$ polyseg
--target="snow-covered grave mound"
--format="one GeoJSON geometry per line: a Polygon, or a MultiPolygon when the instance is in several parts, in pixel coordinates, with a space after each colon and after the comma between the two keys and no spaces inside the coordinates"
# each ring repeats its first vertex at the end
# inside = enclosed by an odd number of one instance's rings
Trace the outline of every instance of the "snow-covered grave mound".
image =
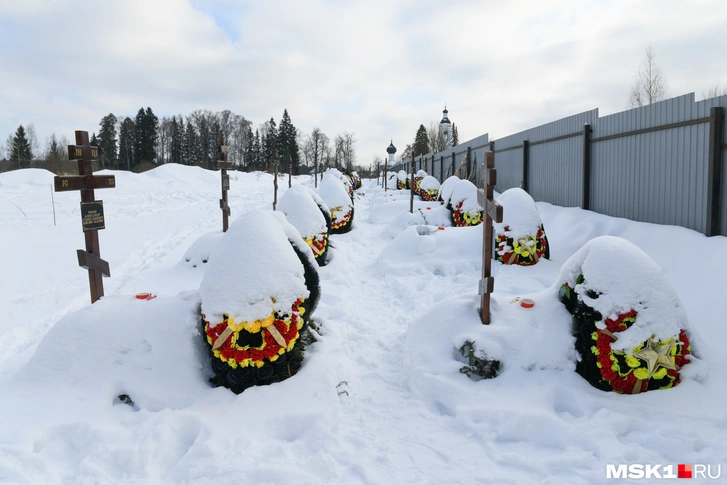
{"type": "Polygon", "coordinates": [[[331,214],[332,222],[331,234],[340,234],[349,232],[352,228],[353,224],[354,211],[353,202],[349,195],[348,191],[340,179],[331,173],[326,173],[319,185],[318,192],[320,196],[328,206],[331,214]]]}
{"type": "Polygon", "coordinates": [[[209,392],[210,367],[203,364],[205,351],[199,336],[199,294],[187,291],[173,297],[161,297],[150,300],[141,300],[131,296],[106,296],[92,305],[70,314],[55,323],[42,338],[33,357],[14,377],[19,385],[30,385],[60,396],[72,396],[71,400],[64,400],[63,406],[78,407],[80,414],[86,411],[97,414],[100,409],[108,409],[115,403],[123,402],[148,411],[185,408],[209,392]]]}
{"type": "Polygon", "coordinates": [[[212,382],[229,388],[237,394],[254,385],[268,384],[289,377],[299,363],[297,355],[302,348],[301,334],[319,299],[319,281],[313,252],[295,228],[286,221],[282,213],[259,210],[243,214],[232,224],[210,259],[209,266],[200,285],[201,307],[205,335],[215,376],[212,382]]]}
{"type": "Polygon", "coordinates": [[[440,182],[434,177],[428,175],[424,177],[420,183],[420,196],[426,201],[437,201],[440,187],[440,182]]]}
{"type": "Polygon", "coordinates": [[[400,190],[404,190],[408,188],[409,188],[409,178],[407,172],[403,170],[399,170],[397,174],[396,175],[396,179],[397,183],[396,188],[400,190]]]}
{"type": "Polygon", "coordinates": [[[496,239],[496,259],[505,264],[512,264],[524,266],[534,265],[542,258],[550,259],[550,250],[544,228],[534,200],[527,192],[519,188],[512,188],[505,191],[496,199],[497,203],[503,207],[503,222],[494,224],[496,239]]]}
{"type": "MultiPolygon", "coordinates": [[[[389,208],[395,205],[399,207],[397,214],[390,221],[385,232],[390,236],[395,237],[405,229],[413,225],[424,225],[440,227],[452,227],[450,211],[437,202],[430,202],[414,200],[414,213],[409,213],[409,201],[401,201],[388,204],[389,208]]],[[[371,213],[373,218],[374,212],[371,213]]]]}
{"type": "Polygon", "coordinates": [[[311,248],[319,265],[324,266],[328,258],[327,250],[330,227],[319,206],[313,198],[309,189],[301,185],[294,185],[283,194],[278,202],[277,209],[285,214],[287,219],[299,232],[306,242],[311,248]]]}
{"type": "Polygon", "coordinates": [[[208,233],[198,238],[189,248],[183,256],[181,264],[189,265],[193,268],[197,268],[201,265],[208,263],[211,255],[222,239],[225,233],[221,231],[208,233]]]}
{"type": "Polygon", "coordinates": [[[452,212],[452,220],[454,225],[459,227],[479,225],[484,220],[484,212],[478,202],[476,186],[471,182],[467,180],[459,180],[454,187],[449,202],[452,212]]]}
{"type": "Polygon", "coordinates": [[[449,206],[451,196],[455,186],[460,181],[459,177],[453,175],[453,176],[448,177],[445,181],[441,183],[438,194],[439,199],[445,206],[449,206]]]}
{"type": "Polygon", "coordinates": [[[698,376],[707,366],[693,356],[691,345],[695,337],[680,299],[660,267],[643,251],[626,240],[611,236],[601,236],[588,242],[563,265],[558,279],[560,299],[573,315],[573,332],[576,338],[575,347],[580,357],[575,370],[597,389],[629,394],[675,386],[683,376],[698,376]]]}
{"type": "MultiPolygon", "coordinates": [[[[378,258],[384,267],[394,269],[398,271],[413,271],[417,273],[429,272],[438,275],[455,275],[480,269],[482,260],[482,229],[474,227],[459,229],[442,226],[413,225],[400,230],[398,234],[388,246],[382,250],[378,258]]],[[[473,281],[473,288],[477,284],[473,281]]]]}

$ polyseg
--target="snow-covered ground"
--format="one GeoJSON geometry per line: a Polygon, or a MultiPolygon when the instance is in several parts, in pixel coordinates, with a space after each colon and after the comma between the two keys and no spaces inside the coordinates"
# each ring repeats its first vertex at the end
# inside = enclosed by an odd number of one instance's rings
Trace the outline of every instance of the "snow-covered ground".
{"type": "MultiPolygon", "coordinates": [[[[218,172],[169,164],[143,174],[116,172],[117,188],[95,192],[104,202],[107,228],[99,233],[102,257],[110,263],[112,277],[104,280],[106,297],[90,306],[87,273],[77,266],[75,250],[83,247],[78,192],[51,194],[53,174],[37,169],[0,174],[0,362],[0,483],[486,484],[581,484],[626,482],[605,478],[608,464],[676,465],[704,464],[721,477],[704,483],[727,483],[727,297],[727,237],[707,237],[684,228],[638,223],[538,202],[552,256],[531,267],[492,265],[496,280],[490,327],[479,324],[476,293],[480,276],[482,229],[448,227],[433,203],[416,202],[417,218],[400,214],[409,208],[408,192],[384,191],[368,179],[356,196],[354,230],[331,238],[331,262],[320,270],[322,299],[313,317],[321,329],[318,341],[308,348],[301,372],[282,383],[249,389],[240,395],[208,386],[209,366],[199,329],[200,281],[222,237],[218,172]],[[663,271],[683,304],[693,332],[693,351],[700,359],[677,388],[630,396],[598,391],[576,374],[570,328],[572,317],[557,299],[557,281],[563,264],[590,239],[604,235],[622,236],[648,254],[663,271]],[[495,379],[475,381],[458,372],[465,362],[455,349],[469,338],[503,357],[503,373],[495,379]],[[535,308],[520,308],[517,297],[534,299],[535,308]],[[133,298],[139,292],[152,292],[158,297],[148,301],[133,298]],[[429,213],[430,230],[407,224],[425,219],[429,213]],[[133,407],[117,400],[122,393],[133,399],[133,407]],[[53,196],[57,223],[53,225],[53,196]]],[[[231,223],[247,210],[272,208],[273,176],[231,172],[231,223]]],[[[307,176],[293,182],[313,185],[307,176]]]]}

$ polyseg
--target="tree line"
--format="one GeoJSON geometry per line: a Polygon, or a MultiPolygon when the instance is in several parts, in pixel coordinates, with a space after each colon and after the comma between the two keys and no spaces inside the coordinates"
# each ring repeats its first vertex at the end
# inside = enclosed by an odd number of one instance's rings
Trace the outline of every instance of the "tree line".
{"type": "MultiPolygon", "coordinates": [[[[301,166],[323,168],[334,167],[347,171],[356,170],[355,134],[345,131],[335,136],[332,140],[317,126],[307,136],[294,126],[286,108],[278,124],[272,117],[254,129],[251,121],[228,110],[217,112],[197,110],[186,116],[176,115],[159,119],[150,107],[141,107],[134,118],[110,113],[100,120],[98,133],[93,132],[90,143],[99,147],[99,159],[103,168],[120,170],[141,171],[166,163],[201,166],[210,170],[218,159],[218,143],[222,137],[228,147],[227,160],[243,171],[270,170],[276,155],[284,168],[290,159],[295,174],[302,172],[301,166]]],[[[4,147],[0,147],[0,156],[11,170],[34,166],[48,169],[57,173],[67,157],[68,137],[52,135],[47,139],[44,150],[39,148],[33,124],[19,126],[15,133],[8,136],[4,147]]]]}

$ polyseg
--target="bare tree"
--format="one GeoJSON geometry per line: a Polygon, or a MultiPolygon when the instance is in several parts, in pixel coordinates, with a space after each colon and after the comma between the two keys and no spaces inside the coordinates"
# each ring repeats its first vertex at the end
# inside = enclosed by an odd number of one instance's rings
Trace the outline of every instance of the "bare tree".
{"type": "Polygon", "coordinates": [[[703,99],[707,99],[722,96],[727,95],[727,86],[720,88],[720,83],[718,82],[707,91],[702,93],[703,99]]]}
{"type": "Polygon", "coordinates": [[[40,152],[41,152],[35,129],[33,124],[30,123],[25,126],[26,136],[31,149],[32,154],[34,159],[38,159],[40,156],[40,152]]]}
{"type": "MultiPolygon", "coordinates": [[[[324,156],[328,148],[329,142],[329,138],[323,133],[319,127],[315,127],[304,143],[304,156],[306,159],[306,164],[312,160],[314,167],[315,174],[319,173],[319,163],[322,164],[324,156]]],[[[317,179],[315,183],[317,185],[317,179]]]]}
{"type": "Polygon", "coordinates": [[[635,78],[629,97],[628,107],[631,108],[639,107],[651,104],[666,98],[666,94],[667,84],[661,69],[656,63],[655,58],[655,54],[651,46],[647,46],[645,56],[642,62],[635,78]]]}
{"type": "Polygon", "coordinates": [[[439,128],[439,124],[432,120],[427,131],[429,139],[430,147],[429,145],[430,152],[436,154],[444,151],[451,147],[450,143],[444,137],[439,128]]]}

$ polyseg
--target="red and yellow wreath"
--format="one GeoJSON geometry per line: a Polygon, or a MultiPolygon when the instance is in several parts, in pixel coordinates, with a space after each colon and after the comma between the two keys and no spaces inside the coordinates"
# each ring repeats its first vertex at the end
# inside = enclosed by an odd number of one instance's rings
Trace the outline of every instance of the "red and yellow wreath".
{"type": "Polygon", "coordinates": [[[339,206],[330,209],[331,213],[332,221],[331,229],[337,229],[347,225],[351,219],[352,211],[350,207],[348,211],[340,218],[336,215],[335,211],[343,211],[343,206],[339,206]]]}
{"type": "Polygon", "coordinates": [[[407,180],[397,179],[397,189],[400,190],[405,190],[407,187],[407,180]]]}
{"type": "Polygon", "coordinates": [[[415,194],[420,194],[421,192],[420,186],[421,182],[424,178],[423,176],[416,176],[413,183],[414,191],[415,194]]]}
{"type": "Polygon", "coordinates": [[[635,322],[637,313],[633,310],[627,313],[621,314],[615,319],[605,319],[606,329],[598,329],[590,335],[594,345],[590,349],[596,357],[601,376],[615,392],[627,394],[637,394],[648,389],[666,389],[679,384],[679,369],[688,362],[687,357],[691,351],[689,340],[683,329],[676,340],[672,338],[665,341],[658,341],[651,338],[633,348],[631,353],[612,349],[612,345],[618,338],[618,333],[623,332],[635,322]]]}
{"type": "Polygon", "coordinates": [[[436,189],[431,189],[421,190],[420,194],[423,200],[428,201],[435,201],[438,199],[439,189],[434,188],[436,189]]]}
{"type": "MultiPolygon", "coordinates": [[[[522,238],[515,239],[504,234],[498,234],[495,240],[497,245],[496,259],[505,264],[512,264],[524,266],[528,266],[536,264],[540,259],[546,255],[547,247],[547,240],[542,223],[538,228],[536,235],[528,235],[522,238]]],[[[509,231],[509,226],[505,226],[505,232],[509,231]]]]}
{"type": "Polygon", "coordinates": [[[303,305],[304,299],[299,299],[292,305],[290,314],[281,316],[276,313],[270,315],[268,319],[237,323],[225,313],[223,322],[213,326],[202,316],[207,340],[212,347],[213,355],[233,368],[242,367],[262,367],[266,361],[273,362],[281,355],[293,349],[304,323],[302,316],[305,312],[303,305]],[[261,343],[258,345],[237,343],[242,333],[249,334],[261,334],[261,343]]]}
{"type": "Polygon", "coordinates": [[[328,239],[328,233],[324,232],[316,235],[311,236],[305,239],[306,243],[310,246],[316,259],[324,255],[327,247],[328,239]]]}
{"type": "Polygon", "coordinates": [[[453,222],[456,227],[462,227],[479,225],[484,219],[484,213],[482,210],[470,211],[462,210],[462,207],[465,201],[461,201],[453,208],[452,215],[453,222]]]}

